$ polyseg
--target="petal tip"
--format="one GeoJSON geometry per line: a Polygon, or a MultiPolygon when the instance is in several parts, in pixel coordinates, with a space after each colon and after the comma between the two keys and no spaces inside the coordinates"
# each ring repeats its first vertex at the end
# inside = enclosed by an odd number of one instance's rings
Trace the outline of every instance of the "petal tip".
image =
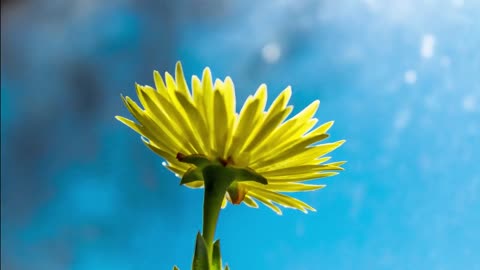
{"type": "Polygon", "coordinates": [[[230,76],[226,76],[224,80],[224,82],[227,82],[233,84],[233,81],[230,76]]]}
{"type": "Polygon", "coordinates": [[[204,76],[205,75],[208,75],[210,78],[211,74],[211,69],[209,67],[205,67],[203,71],[204,76]]]}

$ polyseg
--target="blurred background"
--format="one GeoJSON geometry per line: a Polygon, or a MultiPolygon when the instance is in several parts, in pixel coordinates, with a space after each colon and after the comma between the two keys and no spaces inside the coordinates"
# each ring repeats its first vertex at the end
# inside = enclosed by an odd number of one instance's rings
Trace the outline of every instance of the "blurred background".
{"type": "Polygon", "coordinates": [[[480,158],[480,2],[475,0],[351,0],[271,0],[267,1],[213,0],[179,1],[1,0],[1,268],[7,270],[85,270],[170,269],[176,263],[182,270],[190,268],[195,234],[200,229],[202,191],[180,187],[178,178],[161,166],[163,160],[143,146],[138,135],[115,120],[114,115],[129,116],[120,99],[120,94],[135,95],[134,82],[153,85],[152,70],[174,72],[175,61],[181,60],[187,75],[198,74],[208,65],[216,77],[232,76],[240,104],[263,82],[268,83],[271,98],[290,84],[293,88],[292,102],[297,112],[315,99],[322,100],[317,116],[322,122],[336,120],[331,132],[332,140],[347,139],[347,143],[333,154],[335,160],[348,160],[345,173],[324,181],[329,187],[321,191],[297,195],[319,211],[308,215],[288,209],[280,217],[265,207],[255,210],[245,206],[229,207],[222,211],[217,236],[221,238],[223,257],[233,270],[380,269],[404,270],[409,269],[480,269],[480,158]]]}

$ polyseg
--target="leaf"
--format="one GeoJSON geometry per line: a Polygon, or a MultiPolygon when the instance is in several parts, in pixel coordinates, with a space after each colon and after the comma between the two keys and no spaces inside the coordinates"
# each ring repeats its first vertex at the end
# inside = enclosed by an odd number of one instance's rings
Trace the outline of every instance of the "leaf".
{"type": "Polygon", "coordinates": [[[197,234],[196,240],[195,251],[192,266],[192,270],[210,270],[208,258],[208,253],[205,241],[199,232],[197,234]]]}
{"type": "Polygon", "coordinates": [[[173,270],[179,270],[179,269],[176,265],[175,267],[174,265],[173,270]]]}
{"type": "Polygon", "coordinates": [[[226,264],[225,270],[230,270],[229,266],[227,265],[226,264]]]}
{"type": "Polygon", "coordinates": [[[222,264],[220,250],[220,240],[218,240],[214,243],[213,247],[212,266],[213,267],[212,270],[222,270],[222,264]]]}

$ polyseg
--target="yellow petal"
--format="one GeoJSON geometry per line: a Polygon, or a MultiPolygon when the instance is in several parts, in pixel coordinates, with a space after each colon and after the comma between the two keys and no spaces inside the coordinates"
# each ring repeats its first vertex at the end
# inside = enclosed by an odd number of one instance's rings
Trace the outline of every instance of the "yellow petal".
{"type": "Polygon", "coordinates": [[[232,117],[235,115],[236,111],[236,100],[234,84],[230,77],[226,77],[225,79],[224,88],[224,92],[225,100],[227,107],[228,114],[230,118],[230,122],[231,121],[235,120],[232,117]]]}
{"type": "Polygon", "coordinates": [[[247,206],[254,208],[258,208],[258,205],[253,198],[248,195],[246,195],[243,201],[247,206]]]}
{"type": "Polygon", "coordinates": [[[295,182],[311,180],[317,179],[334,176],[338,174],[338,172],[313,172],[311,173],[294,175],[276,176],[272,176],[267,178],[267,179],[269,183],[280,182],[295,182]]]}
{"type": "Polygon", "coordinates": [[[319,134],[323,134],[327,132],[334,123],[334,121],[330,121],[323,124],[308,134],[313,136],[319,134]]]}
{"type": "Polygon", "coordinates": [[[288,208],[292,208],[297,209],[305,213],[309,212],[307,210],[313,211],[317,211],[314,208],[303,202],[299,200],[289,196],[282,194],[263,189],[257,188],[251,188],[248,193],[253,193],[288,208]]]}
{"type": "Polygon", "coordinates": [[[255,182],[245,182],[246,188],[248,189],[253,186],[254,187],[262,189],[266,189],[275,192],[291,192],[310,191],[322,189],[323,188],[327,185],[307,184],[295,182],[273,182],[268,184],[268,186],[265,186],[255,182]]]}
{"type": "Polygon", "coordinates": [[[274,101],[271,106],[269,110],[270,111],[278,111],[286,107],[291,96],[291,88],[289,85],[288,87],[284,89],[274,101]]]}
{"type": "Polygon", "coordinates": [[[227,201],[226,197],[224,197],[222,202],[221,209],[224,209],[227,205],[227,201]]]}
{"type": "Polygon", "coordinates": [[[292,183],[286,182],[288,183],[273,183],[268,186],[269,191],[280,192],[291,192],[308,191],[312,191],[321,189],[326,187],[326,185],[316,185],[312,184],[296,183],[292,183]]]}
{"type": "Polygon", "coordinates": [[[230,148],[232,144],[234,130],[236,122],[236,109],[235,92],[234,85],[230,77],[226,77],[225,82],[223,88],[223,93],[226,110],[227,125],[228,127],[226,133],[227,141],[226,139],[224,150],[221,154],[223,158],[228,158],[228,153],[230,152],[230,148]]]}
{"type": "Polygon", "coordinates": [[[167,90],[169,93],[169,94],[173,95],[173,92],[177,90],[177,86],[175,80],[170,73],[166,72],[165,71],[165,75],[164,75],[166,83],[167,90]]]}
{"type": "Polygon", "coordinates": [[[154,80],[155,86],[158,92],[164,92],[165,94],[166,90],[167,92],[165,84],[159,72],[155,70],[153,74],[154,74],[154,80]]]}
{"type": "Polygon", "coordinates": [[[133,130],[137,132],[139,134],[143,136],[146,136],[144,132],[140,129],[142,129],[142,127],[133,121],[124,117],[120,116],[115,116],[116,119],[132,129],[133,130]]]}
{"type": "Polygon", "coordinates": [[[185,96],[189,98],[190,98],[190,95],[187,84],[186,79],[185,79],[181,63],[178,61],[176,64],[175,76],[175,80],[178,87],[178,91],[179,91],[185,96]]]}
{"type": "MultiPolygon", "coordinates": [[[[245,140],[247,140],[251,133],[251,127],[255,125],[258,120],[259,108],[260,104],[260,100],[250,96],[247,99],[240,113],[239,119],[235,129],[233,138],[231,146],[229,150],[228,155],[229,156],[237,157],[241,151],[243,147],[245,140]]],[[[236,163],[239,160],[235,159],[236,163]]]]}
{"type": "Polygon", "coordinates": [[[295,116],[290,119],[273,131],[273,133],[269,139],[265,141],[252,151],[252,156],[256,157],[255,161],[258,159],[262,159],[266,156],[270,156],[272,152],[273,153],[278,152],[278,149],[283,149],[297,139],[314,126],[317,121],[316,119],[310,119],[315,113],[319,106],[319,102],[318,100],[312,103],[299,113],[295,116]]]}
{"type": "Polygon", "coordinates": [[[249,125],[239,134],[243,139],[243,143],[241,148],[242,152],[254,139],[259,130],[260,130],[264,120],[265,116],[264,110],[266,105],[267,99],[267,86],[263,83],[257,90],[254,96],[253,95],[254,100],[258,100],[258,105],[251,119],[246,117],[239,119],[244,121],[244,126],[249,125]]]}
{"type": "Polygon", "coordinates": [[[160,140],[156,134],[162,131],[153,119],[149,117],[149,115],[144,111],[132,100],[128,97],[125,98],[121,97],[124,101],[127,108],[137,120],[142,125],[137,126],[140,130],[142,135],[154,141],[159,145],[164,145],[164,148],[172,149],[165,145],[165,143],[160,140]]]}
{"type": "MultiPolygon", "coordinates": [[[[164,99],[161,95],[147,95],[142,96],[148,110],[148,114],[156,125],[152,128],[158,136],[154,136],[156,140],[165,140],[174,145],[178,152],[182,152],[186,154],[192,154],[197,152],[197,148],[192,144],[195,140],[192,140],[193,134],[189,133],[188,121],[185,121],[181,113],[171,104],[169,100],[164,99]],[[183,131],[183,137],[181,131],[183,131]]],[[[151,122],[149,125],[153,125],[151,122]]]]}
{"type": "Polygon", "coordinates": [[[190,129],[193,134],[195,144],[194,144],[196,148],[198,148],[199,153],[204,153],[208,155],[210,150],[209,145],[205,143],[201,138],[206,138],[210,135],[207,130],[205,121],[202,116],[198,109],[182,93],[176,91],[176,97],[185,112],[186,116],[184,119],[188,119],[188,123],[190,124],[190,129]]]}
{"type": "MultiPolygon", "coordinates": [[[[214,131],[214,113],[213,115],[214,102],[211,73],[209,68],[205,68],[203,74],[202,80],[203,96],[203,106],[200,106],[203,108],[207,126],[207,129],[211,135],[214,131]]],[[[210,136],[204,140],[206,140],[210,146],[211,150],[214,150],[215,140],[214,136],[210,136]]]]}
{"type": "Polygon", "coordinates": [[[195,182],[190,182],[185,184],[185,186],[186,186],[190,188],[196,189],[199,188],[203,188],[204,184],[204,182],[202,181],[193,181],[195,182]]]}
{"type": "Polygon", "coordinates": [[[195,105],[198,109],[203,118],[205,123],[207,123],[206,112],[205,113],[204,102],[204,93],[202,83],[198,77],[196,76],[192,76],[192,87],[193,101],[195,105]]]}
{"type": "Polygon", "coordinates": [[[268,91],[267,93],[267,88],[266,84],[261,84],[257,90],[254,95],[254,99],[255,98],[259,100],[259,105],[260,105],[259,109],[263,112],[267,102],[267,97],[268,91]]]}
{"type": "Polygon", "coordinates": [[[252,164],[251,167],[256,170],[266,166],[273,167],[291,167],[297,165],[304,164],[305,162],[313,160],[322,156],[332,151],[342,145],[345,141],[343,140],[331,143],[322,144],[306,148],[306,143],[310,143],[318,138],[322,138],[322,134],[304,141],[300,141],[296,144],[288,148],[282,152],[270,158],[260,161],[256,164],[252,164]]]}
{"type": "Polygon", "coordinates": [[[262,203],[271,209],[276,213],[279,215],[282,215],[282,212],[278,206],[274,205],[270,200],[255,192],[249,191],[248,194],[250,197],[254,198],[262,203]]]}
{"type": "Polygon", "coordinates": [[[275,169],[265,170],[263,168],[256,171],[261,174],[265,177],[278,176],[290,175],[303,174],[314,172],[334,170],[342,170],[342,168],[337,166],[335,166],[328,164],[320,164],[316,165],[300,165],[288,167],[284,167],[275,169]]]}
{"type": "Polygon", "coordinates": [[[324,139],[329,136],[325,134],[321,134],[314,137],[309,138],[305,137],[296,141],[295,143],[277,153],[272,153],[271,156],[265,158],[261,160],[254,161],[249,165],[254,169],[258,169],[266,165],[270,164],[270,165],[278,162],[282,162],[295,156],[301,154],[306,151],[308,146],[312,145],[314,143],[324,139]]]}
{"type": "Polygon", "coordinates": [[[340,161],[338,162],[333,162],[325,165],[327,165],[339,167],[345,164],[347,162],[345,161],[340,161]]]}
{"type": "MultiPolygon", "coordinates": [[[[227,113],[224,98],[221,92],[215,89],[214,94],[214,128],[215,146],[216,154],[220,156],[225,152],[225,145],[227,140],[228,122],[227,113]]],[[[227,157],[221,156],[222,159],[227,157]]]]}
{"type": "Polygon", "coordinates": [[[249,152],[253,151],[254,147],[259,147],[263,142],[267,141],[272,131],[292,112],[292,107],[289,107],[277,112],[268,113],[266,118],[262,125],[259,129],[257,134],[255,135],[254,139],[252,139],[250,144],[246,147],[244,151],[249,152]]]}

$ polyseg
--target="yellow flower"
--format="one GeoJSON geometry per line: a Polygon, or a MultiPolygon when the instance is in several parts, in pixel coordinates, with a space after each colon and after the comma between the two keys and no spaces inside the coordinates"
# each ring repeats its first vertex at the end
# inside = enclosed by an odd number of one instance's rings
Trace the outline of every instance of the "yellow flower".
{"type": "Polygon", "coordinates": [[[311,191],[323,188],[325,185],[302,183],[307,181],[336,175],[345,162],[326,163],[330,158],[325,155],[342,145],[345,140],[321,144],[317,143],[328,137],[327,131],[333,124],[333,120],[314,128],[318,120],[313,117],[319,105],[319,100],[313,102],[298,114],[286,120],[293,109],[288,104],[292,89],[288,86],[273,102],[266,111],[267,89],[265,84],[261,85],[253,96],[248,97],[239,113],[236,112],[236,102],[234,84],[229,76],[222,80],[216,79],[213,85],[210,69],[205,67],[201,81],[196,75],[192,77],[190,93],[181,65],[178,61],[174,79],[169,73],[165,72],[165,82],[157,71],[154,72],[155,89],[149,86],[136,85],[137,94],[143,109],[128,97],[122,98],[126,106],[138,123],[120,116],[115,117],[139,134],[146,146],[166,160],[164,165],[180,177],[188,177],[190,180],[182,182],[187,186],[193,188],[203,187],[204,183],[201,174],[188,174],[197,166],[185,162],[186,157],[202,157],[213,162],[219,162],[222,166],[244,169],[253,177],[259,177],[268,181],[234,181],[225,196],[224,205],[227,200],[235,204],[242,202],[251,207],[258,207],[257,200],[281,215],[281,210],[277,205],[300,210],[304,212],[316,210],[300,200],[287,196],[283,192],[311,191]]]}

